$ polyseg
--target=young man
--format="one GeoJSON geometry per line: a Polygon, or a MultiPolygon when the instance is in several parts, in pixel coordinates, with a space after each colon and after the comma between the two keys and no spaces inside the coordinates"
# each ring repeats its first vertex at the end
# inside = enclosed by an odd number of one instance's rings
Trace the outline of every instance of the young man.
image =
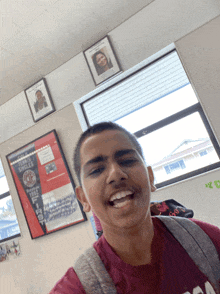
{"type": "Polygon", "coordinates": [[[41,90],[37,90],[35,94],[36,98],[36,102],[34,103],[35,111],[37,112],[48,106],[45,96],[43,96],[43,94],[41,90]]]}
{"type": "MultiPolygon", "coordinates": [[[[208,278],[200,271],[188,254],[159,219],[150,215],[150,194],[155,190],[153,173],[151,167],[146,167],[141,148],[134,136],[114,123],[102,123],[92,127],[82,134],[75,149],[74,165],[80,184],[76,189],[76,194],[85,212],[93,211],[100,220],[103,230],[103,235],[93,246],[101,259],[114,284],[118,293],[156,293],[177,294],[216,293],[208,278]]],[[[70,268],[65,275],[56,285],[50,293],[55,294],[86,293],[74,269],[70,268]]],[[[198,221],[192,220],[203,229],[213,242],[220,257],[220,231],[217,227],[198,221]]]]}

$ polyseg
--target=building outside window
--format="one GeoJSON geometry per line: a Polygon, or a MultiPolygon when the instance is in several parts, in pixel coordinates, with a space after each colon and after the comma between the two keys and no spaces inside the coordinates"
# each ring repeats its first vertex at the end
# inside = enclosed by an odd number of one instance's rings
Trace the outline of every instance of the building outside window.
{"type": "Polygon", "coordinates": [[[82,122],[85,121],[88,126],[104,121],[114,121],[135,135],[142,147],[147,164],[152,166],[155,177],[156,186],[161,187],[205,172],[220,167],[219,155],[220,157],[220,148],[204,113],[200,103],[186,74],[175,49],[158,58],[143,67],[133,72],[100,92],[90,97],[82,98],[74,103],[79,117],[82,122]]]}
{"type": "Polygon", "coordinates": [[[153,169],[157,179],[157,182],[161,182],[165,180],[169,180],[172,177],[176,177],[181,175],[184,173],[188,173],[202,167],[207,166],[213,163],[218,162],[218,157],[213,146],[209,138],[203,138],[205,139],[193,140],[185,140],[173,151],[158,162],[152,164],[153,169]],[[206,156],[202,158],[202,156],[206,156]]]}

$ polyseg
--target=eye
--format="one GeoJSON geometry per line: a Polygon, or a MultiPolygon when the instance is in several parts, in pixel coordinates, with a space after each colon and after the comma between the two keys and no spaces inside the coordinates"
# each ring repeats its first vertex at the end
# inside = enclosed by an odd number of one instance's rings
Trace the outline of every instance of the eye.
{"type": "Polygon", "coordinates": [[[100,174],[101,174],[104,169],[104,167],[98,167],[100,168],[96,168],[92,170],[89,174],[91,176],[96,176],[100,174]]]}

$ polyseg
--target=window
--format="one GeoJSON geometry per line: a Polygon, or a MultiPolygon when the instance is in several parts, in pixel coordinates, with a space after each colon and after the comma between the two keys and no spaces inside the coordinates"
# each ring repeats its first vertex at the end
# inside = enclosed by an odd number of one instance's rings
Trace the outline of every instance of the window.
{"type": "Polygon", "coordinates": [[[152,166],[154,173],[157,187],[161,187],[202,173],[220,166],[219,155],[220,157],[220,149],[214,135],[201,106],[196,96],[180,61],[175,49],[161,56],[156,58],[141,68],[134,69],[132,73],[122,75],[123,79],[114,84],[113,81],[109,87],[105,86],[102,90],[89,97],[87,96],[74,103],[77,112],[81,122],[85,121],[87,126],[104,121],[114,121],[132,133],[136,136],[143,149],[145,159],[148,164],[152,166]]]}
{"type": "Polygon", "coordinates": [[[2,164],[0,159],[0,243],[11,239],[20,236],[20,231],[17,219],[12,200],[9,190],[6,178],[4,172],[2,164]]]}
{"type": "Polygon", "coordinates": [[[178,171],[178,170],[186,168],[185,164],[183,160],[178,160],[180,161],[175,162],[165,166],[166,167],[164,167],[167,174],[171,174],[170,173],[178,171]]]}
{"type": "Polygon", "coordinates": [[[199,153],[199,154],[201,157],[208,154],[207,151],[208,150],[205,150],[199,153]]]}

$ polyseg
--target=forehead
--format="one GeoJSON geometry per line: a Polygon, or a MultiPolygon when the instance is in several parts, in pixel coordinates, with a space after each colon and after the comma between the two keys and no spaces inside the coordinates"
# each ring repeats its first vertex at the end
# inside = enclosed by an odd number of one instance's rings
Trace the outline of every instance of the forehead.
{"type": "Polygon", "coordinates": [[[99,58],[105,56],[103,53],[98,53],[96,56],[96,58],[99,58]]]}
{"type": "Polygon", "coordinates": [[[92,157],[99,155],[105,155],[109,156],[119,150],[126,149],[136,149],[134,145],[127,135],[121,131],[119,130],[108,130],[100,133],[95,134],[87,138],[86,138],[81,147],[80,154],[81,159],[81,163],[87,159],[89,159],[92,157]]]}

